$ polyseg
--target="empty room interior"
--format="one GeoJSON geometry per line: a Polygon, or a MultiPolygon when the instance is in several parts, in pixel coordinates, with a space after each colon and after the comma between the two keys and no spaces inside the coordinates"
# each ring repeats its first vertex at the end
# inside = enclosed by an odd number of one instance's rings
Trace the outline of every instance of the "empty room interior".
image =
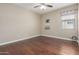
{"type": "Polygon", "coordinates": [[[77,3],[0,3],[0,55],[79,55],[79,37],[78,32],[79,34],[79,28],[78,30],[79,26],[78,26],[79,24],[79,16],[78,18],[79,10],[79,4],[77,3]]]}

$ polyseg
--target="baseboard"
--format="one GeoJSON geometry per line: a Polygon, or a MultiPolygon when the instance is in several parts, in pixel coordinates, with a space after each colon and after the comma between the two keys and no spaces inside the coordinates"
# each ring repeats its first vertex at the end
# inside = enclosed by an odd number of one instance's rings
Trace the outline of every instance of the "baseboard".
{"type": "Polygon", "coordinates": [[[41,36],[51,37],[52,38],[56,38],[66,40],[72,41],[72,39],[66,38],[59,37],[55,36],[47,35],[42,34],[41,36]]]}
{"type": "MultiPolygon", "coordinates": [[[[24,38],[20,39],[7,42],[3,43],[0,44],[0,46],[12,43],[20,41],[25,40],[36,37],[40,36],[44,36],[48,37],[61,39],[66,40],[72,41],[72,40],[68,38],[64,38],[55,36],[47,35],[42,34],[40,35],[36,35],[24,38]]],[[[79,44],[79,41],[78,42],[79,44]]]]}
{"type": "Polygon", "coordinates": [[[7,42],[3,43],[0,44],[0,46],[12,43],[20,41],[25,40],[32,38],[39,36],[41,35],[35,35],[33,36],[32,36],[20,39],[7,42]]]}

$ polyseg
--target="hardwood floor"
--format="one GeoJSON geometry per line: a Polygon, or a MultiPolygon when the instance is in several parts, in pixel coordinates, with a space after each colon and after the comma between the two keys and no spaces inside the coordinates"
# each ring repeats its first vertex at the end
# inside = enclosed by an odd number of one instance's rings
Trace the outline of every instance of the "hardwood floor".
{"type": "Polygon", "coordinates": [[[3,55],[79,55],[79,47],[76,42],[73,42],[60,39],[54,38],[52,38],[41,36],[33,38],[26,40],[20,41],[15,43],[9,44],[2,46],[0,46],[0,54],[3,55]]]}

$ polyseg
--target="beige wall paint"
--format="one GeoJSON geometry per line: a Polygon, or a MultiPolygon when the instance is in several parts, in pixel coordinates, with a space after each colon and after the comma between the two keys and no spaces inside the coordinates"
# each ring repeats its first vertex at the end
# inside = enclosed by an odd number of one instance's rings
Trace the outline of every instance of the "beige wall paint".
{"type": "Polygon", "coordinates": [[[75,21],[75,29],[69,30],[68,29],[66,30],[62,29],[62,26],[60,13],[62,10],[75,9],[76,8],[77,9],[78,8],[77,5],[78,4],[74,5],[62,8],[48,13],[43,15],[42,18],[41,23],[42,21],[42,27],[41,34],[42,32],[41,36],[42,35],[55,36],[65,38],[71,38],[71,36],[76,35],[77,35],[77,15],[74,17],[76,18],[75,21]],[[51,29],[50,30],[46,30],[44,29],[47,24],[45,22],[46,19],[50,19],[50,23],[47,25],[49,25],[51,29]]]}
{"type": "Polygon", "coordinates": [[[17,40],[22,39],[33,36],[38,35],[40,35],[40,15],[37,14],[27,10],[28,9],[24,9],[20,7],[16,6],[12,4],[0,4],[0,43],[4,43],[5,42],[17,40]]]}
{"type": "Polygon", "coordinates": [[[26,10],[28,9],[22,9],[24,8],[11,4],[0,4],[0,43],[3,43],[16,40],[22,39],[33,36],[40,35],[40,34],[43,35],[56,36],[58,37],[69,38],[73,35],[77,35],[77,26],[76,28],[77,24],[76,26],[77,22],[77,16],[76,19],[75,30],[62,30],[61,25],[60,11],[62,10],[71,9],[77,8],[77,5],[76,5],[65,7],[61,9],[56,10],[40,16],[40,15],[37,14],[31,11],[26,10]],[[45,25],[48,25],[44,23],[46,22],[45,21],[46,19],[50,19],[51,20],[49,26],[50,24],[51,29],[48,31],[44,29],[45,25]]]}
{"type": "Polygon", "coordinates": [[[78,43],[79,41],[79,2],[78,4],[78,43]]]}

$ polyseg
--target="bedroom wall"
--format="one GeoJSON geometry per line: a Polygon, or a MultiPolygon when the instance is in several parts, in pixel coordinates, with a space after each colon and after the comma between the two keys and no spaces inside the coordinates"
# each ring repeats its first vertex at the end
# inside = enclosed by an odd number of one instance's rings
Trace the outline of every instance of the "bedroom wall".
{"type": "MultiPolygon", "coordinates": [[[[77,30],[76,30],[77,28],[75,27],[75,30],[62,30],[61,28],[61,24],[60,11],[66,9],[72,9],[77,8],[77,5],[74,5],[63,8],[50,12],[46,14],[42,15],[37,14],[31,11],[26,10],[28,9],[22,9],[24,8],[11,4],[0,4],[0,44],[3,43],[17,40],[22,39],[26,39],[30,37],[37,36],[41,34],[41,35],[56,36],[56,37],[69,38],[73,35],[77,35],[77,30]],[[50,19],[51,20],[49,26],[50,24],[51,29],[49,30],[45,30],[44,28],[46,24],[45,25],[45,21],[46,19],[50,19]]],[[[77,19],[75,20],[77,21],[77,19]]],[[[77,24],[77,22],[75,23],[77,24]]]]}
{"type": "Polygon", "coordinates": [[[11,4],[0,4],[0,44],[3,43],[16,40],[23,39],[27,39],[27,37],[30,37],[40,35],[40,15],[37,14],[27,10],[28,9],[24,9],[15,5],[11,4]]]}
{"type": "Polygon", "coordinates": [[[69,6],[68,6],[54,11],[44,14],[41,19],[43,20],[41,20],[42,24],[42,28],[41,32],[42,34],[40,35],[53,36],[65,38],[70,38],[74,35],[77,35],[77,15],[74,17],[76,18],[75,21],[75,29],[69,30],[71,29],[62,29],[61,17],[60,13],[63,9],[64,10],[68,9],[66,10],[71,9],[78,9],[77,4],[69,6]],[[49,30],[45,30],[45,27],[47,24],[45,23],[46,19],[50,19],[50,23],[48,24],[50,26],[50,29],[49,30]]]}
{"type": "Polygon", "coordinates": [[[79,2],[78,4],[78,43],[79,41],[79,2]]]}

